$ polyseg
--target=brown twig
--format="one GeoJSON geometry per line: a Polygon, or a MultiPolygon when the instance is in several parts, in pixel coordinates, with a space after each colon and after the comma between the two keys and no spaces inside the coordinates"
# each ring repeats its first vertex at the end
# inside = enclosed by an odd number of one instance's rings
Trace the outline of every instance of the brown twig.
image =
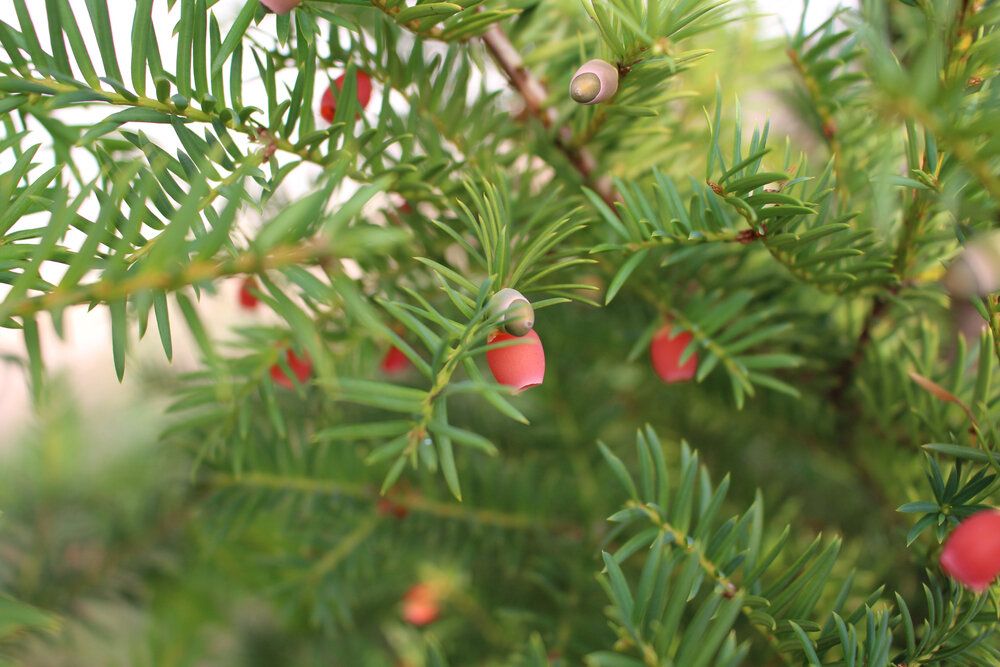
{"type": "Polygon", "coordinates": [[[317,238],[302,243],[276,246],[265,253],[249,250],[222,261],[193,259],[179,268],[149,271],[119,278],[110,277],[64,289],[57,288],[44,294],[28,297],[14,304],[0,304],[4,309],[3,316],[31,317],[42,311],[51,311],[79,304],[110,301],[125,298],[144,290],[159,290],[173,291],[204,281],[304,264],[320,264],[331,261],[336,257],[327,241],[317,238]]]}
{"type": "MultiPolygon", "coordinates": [[[[484,44],[513,87],[524,100],[526,111],[540,120],[545,128],[552,129],[556,123],[556,112],[545,105],[548,93],[544,85],[528,70],[516,48],[498,24],[494,24],[481,36],[484,44]]],[[[597,164],[592,154],[583,147],[574,146],[572,130],[565,125],[555,129],[554,143],[581,175],[586,185],[599,194],[612,211],[616,211],[615,204],[617,196],[609,178],[595,176],[597,164]]]]}
{"type": "MultiPolygon", "coordinates": [[[[555,530],[568,539],[581,540],[582,528],[564,520],[549,522],[527,514],[507,512],[499,509],[473,508],[447,501],[441,501],[415,493],[404,493],[393,496],[393,504],[414,513],[431,515],[439,519],[462,521],[473,524],[508,530],[536,531],[555,530]]],[[[213,489],[235,488],[291,491],[305,494],[328,495],[369,503],[375,508],[381,496],[377,487],[365,484],[338,480],[283,475],[264,472],[251,472],[237,476],[221,473],[212,474],[207,481],[213,489]]]]}
{"type": "Polygon", "coordinates": [[[821,86],[811,74],[803,62],[797,50],[790,48],[785,53],[800,77],[820,121],[821,134],[826,144],[832,160],[836,177],[835,191],[842,203],[847,202],[849,195],[846,182],[847,167],[844,163],[843,149],[840,140],[837,122],[828,104],[824,101],[821,86]]]}
{"type": "Polygon", "coordinates": [[[846,392],[853,381],[857,368],[863,360],[864,352],[871,339],[872,330],[887,313],[891,297],[907,284],[907,276],[910,266],[912,249],[920,233],[923,219],[929,208],[929,201],[920,193],[915,191],[911,202],[906,211],[893,262],[893,271],[899,281],[890,287],[888,294],[881,294],[876,297],[863,325],[852,354],[841,362],[834,373],[835,383],[829,394],[829,398],[838,411],[842,411],[846,392]]]}

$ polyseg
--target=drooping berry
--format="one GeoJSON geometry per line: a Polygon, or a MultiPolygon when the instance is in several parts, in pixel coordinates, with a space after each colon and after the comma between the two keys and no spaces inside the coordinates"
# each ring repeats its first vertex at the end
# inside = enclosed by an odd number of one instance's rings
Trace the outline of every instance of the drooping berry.
{"type": "Polygon", "coordinates": [[[507,333],[516,336],[523,336],[534,327],[534,311],[530,303],[519,291],[509,288],[505,288],[496,293],[492,298],[489,305],[491,315],[500,319],[500,324],[507,333]]]}
{"type": "Polygon", "coordinates": [[[536,332],[532,330],[519,337],[500,331],[495,332],[488,338],[487,363],[494,377],[498,383],[514,388],[518,392],[543,383],[545,369],[545,355],[541,340],[536,332]]]}
{"type": "Polygon", "coordinates": [[[248,310],[253,310],[257,308],[259,304],[259,300],[253,291],[257,289],[257,284],[254,278],[247,276],[241,283],[238,296],[238,301],[241,308],[248,310]]]}
{"type": "Polygon", "coordinates": [[[396,346],[392,346],[383,358],[380,364],[380,370],[387,375],[393,375],[405,372],[411,365],[409,360],[396,346]]]}
{"type": "Polygon", "coordinates": [[[261,4],[270,11],[277,14],[286,14],[299,5],[302,0],[260,0],[261,4]]]}
{"type": "Polygon", "coordinates": [[[691,355],[682,365],[680,361],[681,357],[693,337],[689,332],[680,332],[672,337],[672,329],[670,325],[664,325],[654,336],[650,345],[651,362],[658,376],[666,383],[674,383],[688,381],[694,377],[697,370],[698,358],[696,353],[691,355]]]}
{"type": "MultiPolygon", "coordinates": [[[[356,94],[358,102],[362,110],[366,108],[370,100],[372,91],[372,84],[369,75],[362,71],[356,70],[356,94]]],[[[332,123],[334,119],[336,111],[336,101],[332,87],[328,88],[322,96],[320,109],[321,115],[325,121],[332,123]]],[[[338,92],[342,90],[346,77],[346,73],[335,79],[334,84],[338,92]]]]}
{"type": "Polygon", "coordinates": [[[1000,511],[993,509],[979,512],[964,520],[949,536],[945,542],[940,558],[941,567],[950,576],[977,593],[981,593],[987,589],[1000,573],[1000,511]]]}
{"type": "MultiPolygon", "coordinates": [[[[312,371],[312,364],[307,355],[299,356],[293,350],[289,348],[286,352],[286,359],[288,366],[300,384],[306,382],[311,375],[312,371]]],[[[270,369],[270,374],[273,381],[277,384],[285,388],[290,389],[294,389],[294,384],[280,364],[275,363],[270,369]]]]}
{"type": "Polygon", "coordinates": [[[408,590],[403,599],[403,617],[406,622],[416,626],[425,626],[435,621],[440,616],[440,608],[438,594],[432,587],[426,584],[416,584],[408,590]]]}
{"type": "Polygon", "coordinates": [[[573,100],[581,104],[590,105],[602,102],[610,98],[617,92],[619,81],[619,73],[616,67],[600,59],[592,59],[579,68],[572,78],[570,86],[570,95],[573,100]]]}

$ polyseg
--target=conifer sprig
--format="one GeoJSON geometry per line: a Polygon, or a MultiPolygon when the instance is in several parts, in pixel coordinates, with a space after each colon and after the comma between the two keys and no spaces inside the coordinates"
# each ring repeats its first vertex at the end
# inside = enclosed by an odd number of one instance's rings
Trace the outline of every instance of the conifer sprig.
{"type": "Polygon", "coordinates": [[[587,0],[582,7],[553,3],[309,0],[276,17],[255,0],[233,6],[211,0],[125,3],[11,0],[11,23],[0,21],[0,327],[18,330],[37,409],[52,409],[43,328],[64,336],[66,309],[85,306],[107,314],[116,375],[152,373],[129,354],[153,324],[166,360],[186,334],[200,355],[200,369],[162,382],[173,398],[162,443],[182,474],[150,458],[88,478],[62,466],[101,454],[70,452],[60,419],[39,426],[35,478],[1,471],[0,649],[31,650],[21,639],[93,624],[75,617],[96,590],[137,612],[148,590],[172,590],[142,612],[164,637],[148,651],[156,663],[202,645],[203,635],[174,621],[181,598],[194,627],[240,626],[216,611],[221,580],[273,606],[291,644],[350,663],[547,665],[586,660],[593,665],[976,665],[1000,663],[996,589],[978,596],[942,574],[941,546],[960,522],[998,502],[1000,457],[994,365],[1000,362],[1000,317],[994,295],[962,301],[939,280],[965,244],[1000,221],[999,3],[871,0],[837,10],[814,29],[803,23],[778,47],[761,39],[740,3],[715,0],[587,0]],[[501,321],[489,303],[505,287],[530,299],[549,366],[546,385],[520,397],[490,378],[482,363],[501,321]],[[211,332],[204,298],[233,277],[253,282],[253,301],[267,314],[221,338],[211,332]],[[785,109],[799,120],[745,126],[735,91],[782,76],[785,109]],[[685,337],[676,365],[694,364],[688,386],[663,388],[639,362],[663,330],[685,337]],[[448,619],[419,632],[398,622],[397,601],[418,580],[428,579],[448,619]],[[619,86],[598,104],[579,104],[566,92],[580,64],[601,58],[619,86]],[[649,419],[675,432],[661,443],[651,426],[639,431],[635,453],[587,444],[649,419]],[[707,459],[725,459],[740,473],[716,483],[676,431],[695,431],[707,459]],[[750,34],[761,59],[720,60],[750,34]],[[955,334],[953,318],[962,307],[977,316],[971,337],[955,334]],[[388,350],[406,360],[398,375],[377,363],[388,350]],[[84,506],[108,525],[78,525],[84,506]],[[816,537],[820,524],[837,523],[838,538],[816,537]],[[368,109],[358,94],[369,81],[377,91],[368,109]],[[98,536],[81,551],[80,532],[98,536]]]}

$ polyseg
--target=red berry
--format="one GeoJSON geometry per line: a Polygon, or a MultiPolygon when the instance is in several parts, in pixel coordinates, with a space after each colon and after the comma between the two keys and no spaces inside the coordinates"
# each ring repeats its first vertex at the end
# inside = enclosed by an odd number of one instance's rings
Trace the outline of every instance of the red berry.
{"type": "Polygon", "coordinates": [[[422,626],[430,624],[438,618],[440,611],[437,593],[428,584],[416,584],[408,590],[403,599],[403,617],[407,622],[417,626],[422,626]]]}
{"type": "Polygon", "coordinates": [[[697,353],[693,354],[681,365],[680,360],[683,353],[692,339],[692,335],[687,332],[681,332],[671,338],[671,325],[665,325],[656,333],[651,342],[650,347],[651,361],[655,371],[664,382],[669,383],[683,382],[691,379],[696,375],[698,360],[697,353]]]}
{"type": "MultiPolygon", "coordinates": [[[[312,365],[307,355],[300,357],[293,350],[287,349],[286,356],[287,363],[299,383],[304,383],[310,376],[312,372],[312,365]]],[[[275,383],[288,389],[293,389],[294,385],[292,381],[287,375],[281,365],[277,363],[271,366],[270,371],[271,377],[275,383]]]]}
{"type": "Polygon", "coordinates": [[[940,558],[941,567],[951,577],[978,593],[985,591],[1000,573],[1000,510],[986,510],[977,513],[966,519],[951,533],[945,542],[940,558]]]}
{"type": "MultiPolygon", "coordinates": [[[[358,70],[356,73],[356,91],[357,99],[362,110],[366,108],[370,100],[372,89],[371,79],[365,72],[358,70]]],[[[336,102],[332,88],[328,88],[322,97],[320,109],[321,115],[325,121],[332,123],[334,119],[336,111],[336,102]]],[[[346,75],[344,73],[333,82],[339,92],[343,87],[346,75]]]]}
{"type": "Polygon", "coordinates": [[[497,382],[513,388],[519,392],[534,386],[542,384],[545,371],[545,356],[541,340],[535,330],[530,330],[523,336],[518,337],[498,330],[488,338],[489,347],[486,354],[488,366],[497,382]],[[499,343],[507,343],[500,348],[499,343]],[[509,343],[506,341],[519,341],[509,343]]]}
{"type": "Polygon", "coordinates": [[[405,372],[410,367],[410,361],[397,347],[392,346],[385,355],[380,364],[380,368],[382,372],[388,375],[393,375],[405,372]]]}
{"type": "Polygon", "coordinates": [[[255,310],[259,304],[259,300],[253,292],[257,287],[256,281],[251,277],[246,277],[242,282],[240,288],[238,298],[239,305],[243,308],[249,310],[255,310]]]}

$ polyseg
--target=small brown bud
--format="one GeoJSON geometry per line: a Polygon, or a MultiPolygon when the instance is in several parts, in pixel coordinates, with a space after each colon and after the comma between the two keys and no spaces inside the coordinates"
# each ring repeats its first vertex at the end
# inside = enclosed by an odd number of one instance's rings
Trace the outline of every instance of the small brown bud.
{"type": "Polygon", "coordinates": [[[766,227],[762,225],[758,228],[753,228],[741,231],[736,237],[736,242],[743,244],[748,244],[761,238],[766,235],[766,227]]]}

